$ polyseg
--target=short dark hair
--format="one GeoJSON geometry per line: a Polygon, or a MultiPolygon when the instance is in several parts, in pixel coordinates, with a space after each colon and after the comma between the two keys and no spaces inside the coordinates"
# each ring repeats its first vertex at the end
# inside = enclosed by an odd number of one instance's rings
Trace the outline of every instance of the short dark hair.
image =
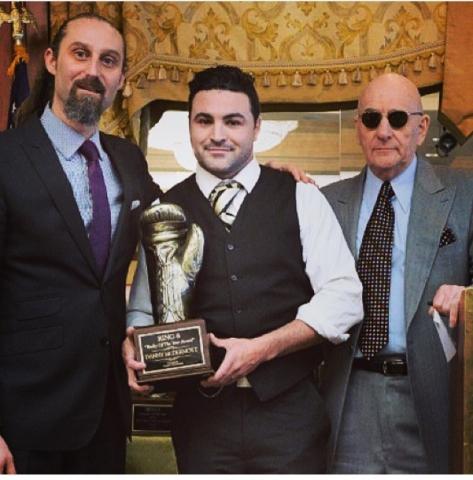
{"type": "Polygon", "coordinates": [[[254,84],[254,78],[237,67],[225,65],[219,65],[221,66],[211,67],[197,73],[189,84],[189,92],[188,107],[190,112],[192,107],[192,103],[195,96],[199,91],[212,90],[225,90],[235,92],[240,92],[246,94],[249,99],[252,114],[254,118],[255,122],[260,115],[260,102],[254,84]]]}
{"type": "MultiPolygon", "coordinates": [[[[41,116],[47,104],[52,102],[54,91],[54,76],[49,73],[44,65],[38,74],[30,94],[15,113],[15,126],[21,125],[33,114],[39,117],[41,116]]],[[[125,70],[125,65],[126,55],[125,44],[122,33],[106,18],[94,13],[89,13],[85,12],[72,17],[68,19],[61,25],[49,44],[55,58],[57,58],[61,44],[67,32],[68,25],[72,22],[81,19],[92,19],[104,22],[114,28],[121,35],[123,42],[123,70],[125,70]]]]}

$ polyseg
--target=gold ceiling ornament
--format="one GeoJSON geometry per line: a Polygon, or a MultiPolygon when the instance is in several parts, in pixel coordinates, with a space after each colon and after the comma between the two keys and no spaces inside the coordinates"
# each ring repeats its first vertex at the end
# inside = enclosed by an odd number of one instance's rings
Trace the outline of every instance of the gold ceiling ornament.
{"type": "MultiPolygon", "coordinates": [[[[284,86],[288,84],[286,76],[290,75],[294,77],[290,84],[295,87],[306,85],[314,85],[314,79],[317,74],[326,75],[325,86],[329,86],[333,84],[332,74],[336,74],[338,78],[337,83],[343,85],[362,83],[365,79],[363,72],[367,73],[370,80],[381,73],[389,73],[395,71],[403,75],[409,75],[410,71],[420,73],[427,68],[436,69],[438,65],[442,63],[443,47],[439,46],[434,51],[418,52],[409,57],[399,55],[387,57],[377,56],[370,59],[363,63],[355,63],[341,62],[333,63],[327,68],[327,62],[318,64],[315,68],[309,64],[284,63],[283,68],[269,64],[259,64],[255,62],[243,69],[257,78],[262,77],[260,86],[267,87],[273,85],[271,77],[276,76],[278,86],[284,86]],[[303,81],[306,76],[308,81],[303,81]]],[[[179,66],[173,62],[159,64],[158,79],[162,81],[181,82],[186,84],[191,81],[195,73],[209,67],[214,66],[216,62],[194,62],[188,61],[186,65],[179,66]],[[180,71],[187,72],[187,77],[181,77],[180,71]]],[[[135,83],[139,83],[139,88],[146,88],[144,81],[153,82],[156,78],[156,65],[147,63],[146,75],[143,75],[143,69],[137,69],[135,73],[127,75],[127,88],[135,83]]],[[[226,64],[237,65],[237,62],[223,62],[226,64]]],[[[127,89],[127,97],[131,96],[129,87],[127,89]]]]}
{"type": "Polygon", "coordinates": [[[308,16],[316,7],[317,3],[312,1],[304,1],[300,2],[297,2],[297,8],[298,8],[303,12],[305,16],[308,16]]]}
{"type": "Polygon", "coordinates": [[[175,82],[179,82],[180,80],[180,76],[179,69],[175,66],[174,66],[171,73],[171,81],[175,82]]]}
{"type": "Polygon", "coordinates": [[[230,33],[231,29],[230,23],[223,20],[222,17],[216,14],[213,8],[209,8],[205,17],[200,21],[196,22],[193,26],[195,32],[193,44],[189,48],[189,56],[192,58],[205,58],[203,59],[213,58],[216,60],[223,61],[227,60],[236,61],[236,51],[231,45],[230,33]]]}
{"type": "Polygon", "coordinates": [[[403,6],[402,6],[394,17],[386,20],[385,25],[386,36],[385,39],[385,45],[381,47],[382,51],[389,52],[397,51],[401,49],[413,48],[417,47],[422,43],[421,36],[421,31],[423,23],[419,15],[414,15],[403,6]]]}
{"type": "Polygon", "coordinates": [[[447,2],[440,2],[435,5],[432,13],[432,17],[437,29],[439,34],[439,38],[443,38],[445,34],[447,21],[447,2]]]}
{"type": "Polygon", "coordinates": [[[333,78],[331,72],[328,70],[326,70],[324,76],[323,85],[326,86],[330,86],[334,84],[333,78]]]}
{"type": "Polygon", "coordinates": [[[369,72],[369,81],[370,81],[374,80],[377,76],[377,72],[375,66],[373,65],[371,65],[369,72]]]}
{"type": "Polygon", "coordinates": [[[437,66],[437,56],[432,52],[429,58],[428,67],[432,70],[436,70],[437,66]]]}
{"type": "Polygon", "coordinates": [[[198,71],[219,64],[235,65],[252,74],[262,102],[283,103],[328,103],[354,101],[368,81],[386,71],[401,72],[421,87],[439,84],[443,77],[442,57],[445,49],[445,35],[446,11],[445,2],[247,2],[126,2],[50,2],[51,20],[53,29],[67,18],[81,11],[92,11],[103,14],[123,31],[127,49],[126,85],[116,107],[126,107],[129,119],[135,121],[144,106],[156,100],[186,102],[188,95],[188,83],[198,71]]]}
{"type": "Polygon", "coordinates": [[[160,81],[168,79],[167,78],[167,73],[165,68],[162,64],[161,66],[160,64],[158,74],[158,78],[160,81]]]}
{"type": "Polygon", "coordinates": [[[299,87],[303,86],[301,74],[300,75],[299,71],[296,71],[294,74],[293,80],[291,85],[294,87],[299,87]]]}
{"type": "Polygon", "coordinates": [[[272,10],[268,11],[264,10],[257,5],[256,6],[245,11],[242,16],[241,21],[242,28],[243,28],[250,43],[250,54],[252,58],[257,58],[256,52],[258,42],[263,47],[269,50],[270,60],[276,60],[278,57],[277,51],[273,45],[278,35],[278,24],[276,24],[271,21],[279,12],[281,8],[281,4],[277,11],[272,10]]]}
{"type": "Polygon", "coordinates": [[[277,82],[277,86],[279,87],[283,87],[287,86],[287,81],[284,72],[281,71],[278,76],[277,82]]]}
{"type": "Polygon", "coordinates": [[[341,85],[348,85],[348,79],[346,71],[342,68],[343,69],[339,72],[338,79],[338,83],[341,85]]]}
{"type": "Polygon", "coordinates": [[[147,77],[146,77],[148,81],[154,81],[157,79],[156,72],[156,68],[152,65],[151,64],[148,70],[147,77]]]}
{"type": "Polygon", "coordinates": [[[312,86],[316,86],[317,84],[317,77],[316,73],[312,70],[308,73],[307,85],[312,86]]]}
{"type": "Polygon", "coordinates": [[[194,77],[194,72],[190,67],[187,71],[186,83],[188,83],[192,81],[194,77]]]}
{"type": "Polygon", "coordinates": [[[352,76],[352,82],[355,83],[361,83],[362,79],[362,77],[361,72],[359,67],[358,67],[353,71],[352,76]]]}
{"type": "Polygon", "coordinates": [[[339,49],[339,57],[345,57],[345,50],[357,40],[367,35],[369,28],[373,21],[373,14],[369,8],[355,1],[355,5],[346,14],[342,15],[342,20],[336,23],[337,35],[341,42],[339,49]]]}
{"type": "Polygon", "coordinates": [[[422,61],[420,57],[418,56],[417,56],[414,63],[413,71],[416,73],[420,73],[422,70],[422,61]]]}
{"type": "Polygon", "coordinates": [[[263,79],[262,84],[263,87],[270,87],[271,85],[271,81],[269,73],[266,70],[263,75],[263,79]]]}

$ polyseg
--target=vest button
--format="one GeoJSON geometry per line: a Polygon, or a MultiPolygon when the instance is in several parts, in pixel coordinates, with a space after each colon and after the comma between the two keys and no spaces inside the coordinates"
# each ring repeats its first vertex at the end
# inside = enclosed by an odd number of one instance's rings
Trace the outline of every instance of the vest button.
{"type": "Polygon", "coordinates": [[[237,275],[233,274],[230,276],[230,279],[234,282],[238,280],[238,279],[237,275]]]}
{"type": "Polygon", "coordinates": [[[236,247],[232,244],[227,244],[227,250],[229,251],[233,251],[235,248],[236,247]]]}
{"type": "Polygon", "coordinates": [[[104,338],[101,338],[100,343],[103,345],[101,346],[108,347],[110,344],[110,339],[106,337],[102,337],[104,338]]]}
{"type": "Polygon", "coordinates": [[[239,308],[235,310],[236,315],[237,314],[241,314],[242,313],[242,309],[239,308]]]}

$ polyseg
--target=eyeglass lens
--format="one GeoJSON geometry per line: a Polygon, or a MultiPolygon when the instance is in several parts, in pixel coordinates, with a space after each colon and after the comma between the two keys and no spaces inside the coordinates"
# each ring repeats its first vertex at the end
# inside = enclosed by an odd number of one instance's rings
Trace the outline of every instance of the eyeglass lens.
{"type": "MultiPolygon", "coordinates": [[[[391,127],[395,129],[399,129],[405,126],[407,122],[409,117],[409,113],[401,110],[395,110],[397,111],[392,111],[387,114],[387,118],[389,123],[391,127]]],[[[382,113],[377,111],[365,111],[361,116],[362,123],[369,129],[374,129],[378,127],[382,119],[382,113]]]]}

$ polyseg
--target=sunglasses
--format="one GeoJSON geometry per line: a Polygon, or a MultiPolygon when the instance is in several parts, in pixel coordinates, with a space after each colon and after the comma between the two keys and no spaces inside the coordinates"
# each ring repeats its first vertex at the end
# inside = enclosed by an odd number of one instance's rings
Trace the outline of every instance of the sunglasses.
{"type": "MultiPolygon", "coordinates": [[[[387,113],[387,118],[390,125],[393,129],[399,129],[405,126],[407,123],[410,115],[417,115],[422,116],[424,112],[408,112],[400,110],[393,110],[387,113]]],[[[367,110],[361,114],[361,120],[364,126],[370,129],[376,129],[379,125],[382,119],[383,115],[381,112],[374,110],[367,110]]]]}

